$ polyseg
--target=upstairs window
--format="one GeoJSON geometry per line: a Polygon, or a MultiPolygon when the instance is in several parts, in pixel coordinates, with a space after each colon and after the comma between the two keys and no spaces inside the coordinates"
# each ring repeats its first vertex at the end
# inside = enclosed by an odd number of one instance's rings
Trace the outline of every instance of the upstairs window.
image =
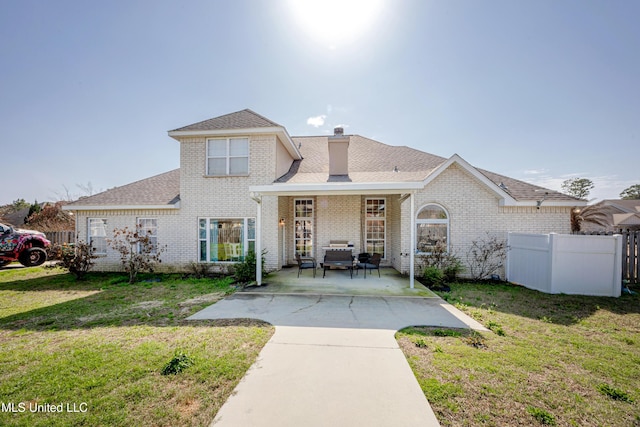
{"type": "Polygon", "coordinates": [[[207,159],[206,172],[208,176],[248,175],[249,171],[249,139],[245,137],[237,138],[207,139],[207,159]]]}

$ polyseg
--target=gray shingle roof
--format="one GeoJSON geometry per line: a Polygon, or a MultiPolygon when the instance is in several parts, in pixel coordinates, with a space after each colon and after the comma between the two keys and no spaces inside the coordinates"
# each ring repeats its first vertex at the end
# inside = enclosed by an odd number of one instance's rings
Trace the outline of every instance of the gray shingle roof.
{"type": "MultiPolygon", "coordinates": [[[[406,182],[422,180],[432,171],[447,159],[403,146],[392,146],[357,135],[350,136],[348,166],[350,182],[406,182]],[[393,171],[397,166],[398,172],[393,171]]],[[[306,183],[327,182],[329,175],[328,136],[320,137],[293,137],[294,144],[299,145],[299,150],[303,156],[303,160],[295,162],[289,172],[275,181],[282,183],[306,183]]]]}
{"type": "Polygon", "coordinates": [[[249,109],[245,109],[240,111],[213,118],[186,126],[176,129],[170,132],[193,131],[219,130],[236,129],[245,129],[265,127],[282,127],[282,126],[260,115],[249,109]]]}
{"type": "MultiPolygon", "coordinates": [[[[350,136],[348,167],[350,182],[372,183],[421,181],[427,178],[434,170],[447,161],[445,158],[404,146],[392,146],[357,135],[350,136]],[[398,172],[394,172],[394,167],[398,167],[398,172]]],[[[299,149],[304,159],[300,161],[295,161],[289,172],[276,180],[277,183],[289,183],[296,184],[329,182],[328,136],[319,137],[292,137],[295,144],[300,145],[299,149]]],[[[498,186],[505,184],[502,188],[516,200],[541,200],[547,192],[546,200],[579,202],[579,199],[548,189],[488,171],[479,169],[481,173],[498,186]]]]}
{"type": "MultiPolygon", "coordinates": [[[[275,181],[276,183],[301,184],[334,181],[362,183],[417,182],[423,181],[448,159],[404,146],[392,146],[357,135],[351,135],[349,147],[348,176],[329,177],[328,136],[295,137],[291,138],[303,156],[303,160],[295,160],[289,171],[275,181]]],[[[103,192],[99,194],[81,199],[69,205],[70,207],[93,206],[118,206],[171,205],[179,200],[180,171],[177,169],[172,171],[103,192]]],[[[576,198],[551,190],[478,168],[478,171],[517,200],[536,201],[543,199],[557,201],[581,201],[576,198]]],[[[226,130],[282,126],[248,109],[203,121],[174,130],[181,131],[226,130]]]]}
{"type": "Polygon", "coordinates": [[[180,181],[180,170],[176,169],[171,171],[132,183],[111,189],[98,194],[82,198],[68,205],[70,207],[95,206],[156,206],[171,205],[179,201],[180,181]]]}
{"type": "Polygon", "coordinates": [[[538,201],[545,197],[545,200],[552,201],[567,201],[584,202],[576,197],[571,196],[539,186],[481,169],[477,169],[483,174],[497,185],[503,184],[507,188],[501,187],[516,200],[533,200],[538,201]]]}

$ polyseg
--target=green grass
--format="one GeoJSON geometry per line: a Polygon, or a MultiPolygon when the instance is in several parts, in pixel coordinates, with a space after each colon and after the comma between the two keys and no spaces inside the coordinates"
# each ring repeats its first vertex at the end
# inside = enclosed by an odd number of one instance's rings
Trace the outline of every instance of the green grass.
{"type": "Polygon", "coordinates": [[[25,413],[0,412],[0,425],[23,426],[65,426],[74,425],[143,426],[208,425],[272,334],[273,328],[256,321],[194,322],[183,319],[234,291],[229,279],[184,279],[179,276],[147,276],[151,280],[129,285],[126,276],[114,274],[89,274],[86,281],[78,282],[60,270],[26,268],[0,271],[0,402],[14,404],[17,411],[23,405],[25,413]],[[162,375],[163,368],[178,354],[187,354],[191,363],[176,375],[162,375]],[[30,412],[38,404],[61,405],[66,411],[61,413],[30,412]],[[71,409],[83,408],[87,412],[66,412],[67,403],[71,409]]]}
{"type": "Polygon", "coordinates": [[[624,295],[619,298],[607,298],[545,294],[510,285],[458,283],[452,285],[452,292],[440,295],[488,328],[489,332],[478,332],[417,327],[405,329],[397,334],[397,338],[421,386],[442,426],[504,426],[513,425],[536,426],[545,425],[568,426],[640,426],[640,324],[640,295],[624,295]]]}

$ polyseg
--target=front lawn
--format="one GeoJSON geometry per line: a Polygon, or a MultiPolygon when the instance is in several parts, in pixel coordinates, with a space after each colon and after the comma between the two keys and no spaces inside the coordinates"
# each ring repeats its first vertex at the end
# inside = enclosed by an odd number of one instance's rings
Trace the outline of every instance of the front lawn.
{"type": "Polygon", "coordinates": [[[105,425],[114,426],[192,426],[208,425],[273,333],[274,328],[256,321],[186,322],[185,318],[234,290],[228,279],[183,279],[178,276],[149,277],[148,281],[129,285],[125,276],[110,274],[90,274],[87,281],[78,282],[61,270],[38,268],[0,270],[0,425],[35,426],[105,425]],[[194,364],[178,375],[161,375],[163,368],[179,352],[185,353],[194,364]]]}
{"type": "Polygon", "coordinates": [[[442,297],[489,328],[491,332],[476,332],[438,328],[409,328],[397,333],[398,340],[427,398],[443,426],[505,426],[518,425],[533,426],[546,425],[569,426],[640,426],[640,295],[623,295],[621,299],[545,294],[510,285],[454,283],[451,293],[439,293],[442,297]]]}

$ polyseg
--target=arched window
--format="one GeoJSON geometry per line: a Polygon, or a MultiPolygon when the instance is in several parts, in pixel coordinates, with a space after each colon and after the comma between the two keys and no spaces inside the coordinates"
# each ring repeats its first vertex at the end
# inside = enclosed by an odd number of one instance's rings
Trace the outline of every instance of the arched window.
{"type": "Polygon", "coordinates": [[[449,216],[444,208],[435,204],[430,204],[425,206],[418,212],[416,220],[416,251],[419,253],[432,253],[437,246],[443,247],[447,253],[449,249],[449,216]]]}

